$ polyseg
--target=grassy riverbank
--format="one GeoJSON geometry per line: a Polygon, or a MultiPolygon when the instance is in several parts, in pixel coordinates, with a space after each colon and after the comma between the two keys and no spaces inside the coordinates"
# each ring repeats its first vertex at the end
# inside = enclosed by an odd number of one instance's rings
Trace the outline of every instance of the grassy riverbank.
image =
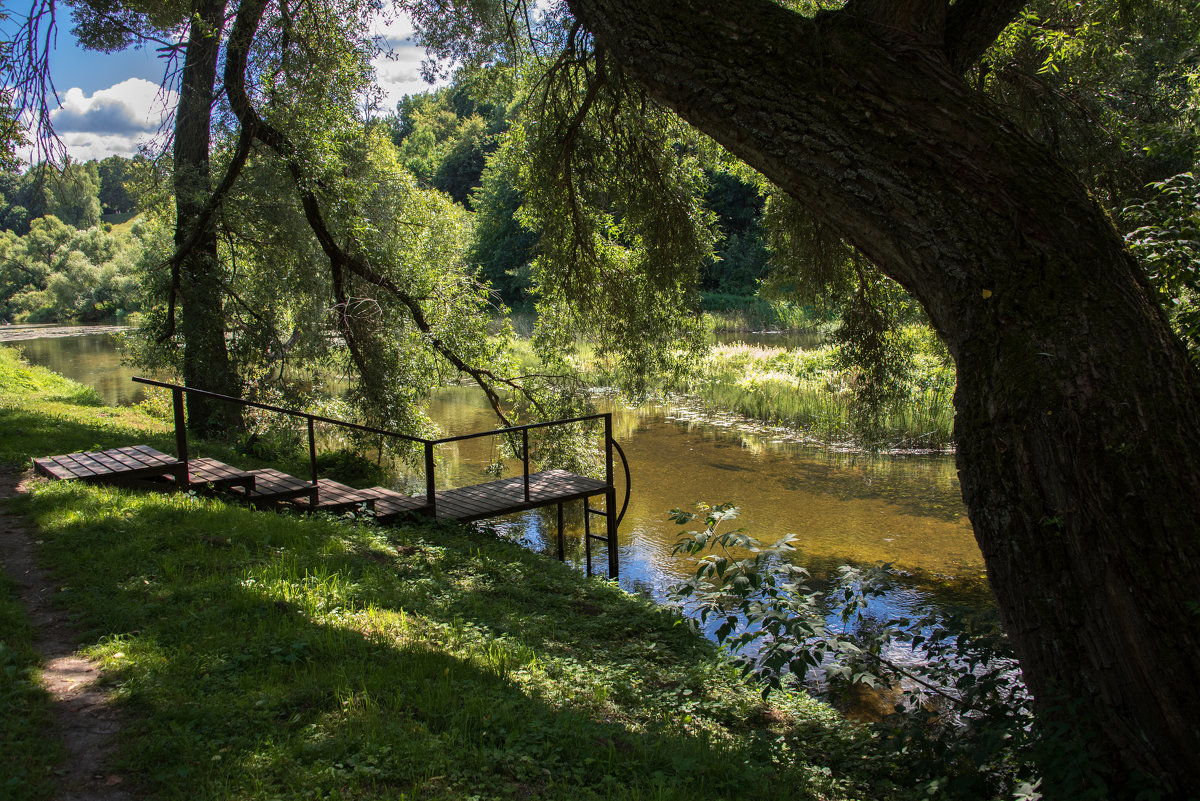
{"type": "MultiPolygon", "coordinates": [[[[868,798],[903,797],[894,759],[865,731],[803,695],[772,695],[768,704],[721,663],[713,647],[667,610],[485,533],[452,526],[380,528],[353,520],[260,513],[204,498],[144,494],[73,484],[35,482],[30,494],[9,505],[36,526],[38,555],[57,586],[59,605],[78,624],[83,650],[103,663],[105,680],[133,722],[121,739],[115,769],[135,793],[164,798],[868,798]]],[[[0,462],[25,465],[31,455],[149,441],[169,450],[164,424],[133,410],[97,406],[94,395],[52,374],[20,366],[10,350],[0,349],[0,462]]],[[[44,773],[49,745],[5,736],[1,766],[27,758],[44,773]]],[[[0,608],[0,638],[10,650],[28,643],[28,623],[11,603],[0,608]]],[[[3,732],[45,711],[37,696],[25,705],[0,705],[3,732]]],[[[19,777],[7,797],[46,798],[46,787],[19,777]]]]}
{"type": "MultiPolygon", "coordinates": [[[[867,433],[854,424],[852,403],[858,372],[841,366],[837,344],[823,344],[806,347],[782,347],[737,343],[712,345],[687,374],[659,390],[683,396],[685,402],[704,407],[709,412],[729,413],[802,432],[809,439],[826,443],[849,443],[881,450],[947,450],[953,445],[955,371],[937,351],[930,332],[915,330],[908,332],[911,354],[907,380],[903,382],[901,397],[888,405],[867,433]]],[[[582,346],[572,363],[592,385],[622,384],[613,363],[601,360],[590,346],[582,346]]],[[[517,359],[529,371],[540,365],[529,340],[517,340],[517,359]]]]}
{"type": "MultiPolygon", "coordinates": [[[[863,434],[853,426],[851,405],[857,373],[840,367],[836,345],[829,344],[808,348],[788,348],[738,344],[714,345],[700,361],[693,375],[681,387],[708,407],[799,430],[816,439],[828,442],[861,441],[863,434]]],[[[885,449],[945,449],[952,443],[954,374],[952,369],[928,348],[913,352],[910,376],[901,399],[889,405],[864,444],[885,449]]]]}

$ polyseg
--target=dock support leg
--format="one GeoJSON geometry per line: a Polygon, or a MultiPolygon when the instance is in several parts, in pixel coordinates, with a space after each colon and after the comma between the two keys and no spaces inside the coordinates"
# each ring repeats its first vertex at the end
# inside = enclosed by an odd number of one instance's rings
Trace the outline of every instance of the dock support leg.
{"type": "Polygon", "coordinates": [[[618,546],[616,512],[616,494],[615,489],[609,489],[605,495],[605,509],[608,561],[608,579],[618,579],[619,573],[618,546]]]}
{"type": "Polygon", "coordinates": [[[583,498],[584,515],[584,534],[585,552],[586,574],[589,578],[592,574],[591,563],[592,551],[591,546],[590,523],[590,512],[588,506],[588,498],[583,498]]]}
{"type": "Polygon", "coordinates": [[[557,543],[558,557],[560,562],[565,561],[565,542],[564,519],[564,507],[562,502],[557,503],[557,543]]]}
{"type": "Polygon", "coordinates": [[[176,441],[177,459],[183,464],[175,469],[176,481],[176,488],[184,490],[188,489],[188,464],[189,460],[184,399],[182,389],[173,387],[172,394],[173,417],[176,441]]]}

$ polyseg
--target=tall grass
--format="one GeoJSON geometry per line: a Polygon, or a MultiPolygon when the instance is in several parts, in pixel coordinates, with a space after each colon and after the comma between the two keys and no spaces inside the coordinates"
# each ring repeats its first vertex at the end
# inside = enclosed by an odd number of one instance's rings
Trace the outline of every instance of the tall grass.
{"type": "Polygon", "coordinates": [[[719,333],[732,332],[747,332],[767,330],[800,330],[817,328],[828,323],[826,317],[810,307],[801,306],[787,301],[776,301],[758,297],[747,297],[714,293],[703,293],[701,307],[704,314],[705,329],[719,333]]]}
{"type": "MultiPolygon", "coordinates": [[[[794,349],[740,344],[714,345],[681,388],[710,407],[806,432],[814,438],[830,442],[861,440],[864,434],[852,425],[852,399],[857,373],[838,368],[836,345],[794,349]]],[[[869,433],[868,446],[895,449],[946,449],[952,442],[953,416],[952,399],[954,383],[953,373],[936,355],[918,353],[903,399],[890,405],[869,433]]]]}

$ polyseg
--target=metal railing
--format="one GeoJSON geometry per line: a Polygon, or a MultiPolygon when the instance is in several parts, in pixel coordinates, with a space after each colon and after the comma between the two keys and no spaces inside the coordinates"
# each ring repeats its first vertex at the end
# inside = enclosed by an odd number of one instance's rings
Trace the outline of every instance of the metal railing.
{"type": "Polygon", "coordinates": [[[137,383],[168,389],[172,392],[173,414],[178,458],[186,464],[188,456],[184,395],[188,393],[305,419],[307,427],[311,482],[315,492],[317,488],[318,472],[316,453],[315,423],[322,423],[408,441],[423,446],[426,492],[426,506],[421,510],[430,516],[436,516],[435,448],[441,445],[490,436],[520,434],[522,439],[523,492],[525,501],[530,502],[530,459],[529,434],[531,430],[596,420],[604,420],[605,462],[605,484],[609,489],[607,495],[610,508],[615,505],[614,462],[614,449],[621,460],[626,480],[625,498],[620,513],[616,515],[610,529],[614,542],[610,543],[610,571],[615,562],[616,545],[615,538],[616,529],[628,508],[631,486],[628,462],[624,453],[612,437],[612,413],[608,412],[433,439],[423,438],[231,396],[191,387],[135,376],[132,380],[137,383]]]}

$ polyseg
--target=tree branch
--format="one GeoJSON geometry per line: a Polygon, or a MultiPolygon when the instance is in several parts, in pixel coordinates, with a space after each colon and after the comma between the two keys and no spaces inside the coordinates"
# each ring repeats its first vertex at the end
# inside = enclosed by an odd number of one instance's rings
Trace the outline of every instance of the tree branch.
{"type": "Polygon", "coordinates": [[[56,45],[57,30],[54,0],[36,0],[30,3],[29,12],[12,37],[7,56],[0,65],[0,86],[6,87],[11,94],[10,104],[20,111],[29,111],[33,116],[33,144],[36,154],[46,161],[57,161],[66,156],[66,149],[55,131],[50,117],[54,107],[61,105],[49,68],[49,58],[56,45]]]}
{"type": "Polygon", "coordinates": [[[1021,10],[1028,4],[1028,0],[959,0],[950,6],[945,25],[945,43],[947,55],[954,70],[960,74],[967,71],[995,41],[1004,28],[1015,19],[1021,10]]]}
{"type": "Polygon", "coordinates": [[[942,41],[949,0],[848,0],[841,13],[866,20],[891,31],[942,41]]]}
{"type": "Polygon", "coordinates": [[[328,226],[316,195],[308,185],[303,171],[295,156],[295,148],[287,136],[262,119],[253,107],[246,89],[245,77],[249,47],[266,7],[266,0],[253,0],[240,6],[231,32],[226,55],[225,85],[231,108],[245,131],[274,150],[286,163],[295,185],[309,226],[329,260],[339,316],[339,325],[346,336],[351,355],[362,373],[366,375],[365,357],[355,334],[346,287],[347,272],[387,292],[406,307],[417,328],[423,333],[431,346],[458,370],[472,379],[484,392],[495,414],[506,425],[513,424],[502,409],[501,400],[493,384],[502,384],[520,392],[544,414],[543,406],[517,382],[497,376],[491,371],[469,365],[449,346],[435,335],[419,301],[388,278],[374,270],[363,258],[338,244],[328,226]]]}

